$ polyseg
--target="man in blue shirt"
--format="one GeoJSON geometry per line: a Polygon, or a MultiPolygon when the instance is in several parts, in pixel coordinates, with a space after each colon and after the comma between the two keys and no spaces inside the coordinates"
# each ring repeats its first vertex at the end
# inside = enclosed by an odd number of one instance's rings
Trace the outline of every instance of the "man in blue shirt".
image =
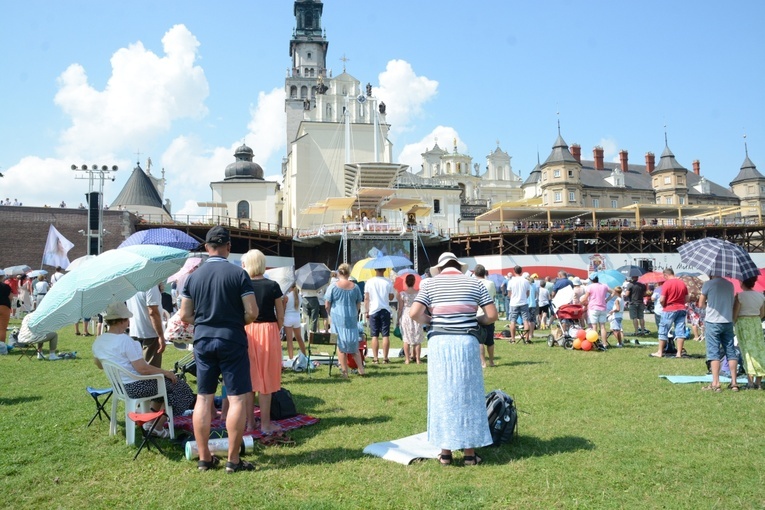
{"type": "Polygon", "coordinates": [[[254,321],[258,315],[258,307],[250,279],[246,272],[227,261],[231,248],[229,230],[217,225],[207,232],[205,246],[210,258],[190,275],[182,292],[181,320],[194,325],[194,351],[197,368],[198,395],[193,415],[193,427],[199,453],[198,468],[203,471],[214,467],[220,461],[210,453],[208,444],[214,395],[217,390],[218,377],[222,374],[228,397],[229,407],[226,424],[229,442],[228,459],[225,470],[229,473],[254,469],[252,464],[239,458],[240,450],[245,424],[245,399],[252,390],[250,375],[247,338],[244,326],[254,321]]]}

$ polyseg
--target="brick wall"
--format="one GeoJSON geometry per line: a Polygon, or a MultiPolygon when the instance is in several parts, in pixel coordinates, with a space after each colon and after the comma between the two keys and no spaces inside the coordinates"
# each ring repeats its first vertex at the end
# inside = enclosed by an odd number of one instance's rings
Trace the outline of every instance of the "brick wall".
{"type": "MultiPolygon", "coordinates": [[[[65,237],[75,245],[69,252],[68,257],[70,261],[87,254],[87,238],[78,231],[87,229],[87,209],[1,206],[0,211],[0,269],[15,265],[26,264],[35,269],[40,268],[49,228],[51,224],[65,237]]],[[[110,233],[103,235],[103,251],[116,248],[123,240],[135,231],[136,217],[127,211],[107,210],[103,212],[103,228],[110,233]]],[[[45,269],[52,269],[45,265],[45,269]]]]}

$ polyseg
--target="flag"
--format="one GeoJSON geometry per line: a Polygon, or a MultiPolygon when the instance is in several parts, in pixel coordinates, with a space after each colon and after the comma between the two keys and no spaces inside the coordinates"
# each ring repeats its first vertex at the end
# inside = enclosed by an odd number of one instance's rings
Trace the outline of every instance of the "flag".
{"type": "Polygon", "coordinates": [[[57,230],[51,223],[43,257],[43,263],[55,267],[60,267],[65,270],[70,264],[67,255],[69,250],[75,245],[57,231],[57,230]]]}

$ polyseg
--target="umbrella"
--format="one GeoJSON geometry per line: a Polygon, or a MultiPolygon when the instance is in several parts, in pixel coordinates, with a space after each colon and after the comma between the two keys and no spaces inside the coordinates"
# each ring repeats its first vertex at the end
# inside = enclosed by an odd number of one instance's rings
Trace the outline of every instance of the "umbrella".
{"type": "Polygon", "coordinates": [[[264,277],[278,283],[283,294],[287,292],[291,286],[295,283],[295,275],[294,266],[287,267],[278,267],[266,270],[264,273],[264,277]]]}
{"type": "Polygon", "coordinates": [[[195,271],[201,264],[203,260],[201,257],[189,257],[186,261],[181,269],[177,272],[169,277],[167,281],[170,283],[176,282],[195,271]]]}
{"type": "Polygon", "coordinates": [[[618,268],[617,271],[621,273],[626,277],[629,278],[633,276],[641,276],[647,272],[647,271],[642,268],[638,266],[630,265],[626,265],[618,268]]]}
{"type": "Polygon", "coordinates": [[[48,274],[48,271],[40,269],[41,270],[35,270],[28,273],[27,272],[27,276],[30,278],[37,278],[37,277],[42,275],[44,276],[48,274]]]}
{"type": "Polygon", "coordinates": [[[700,276],[702,273],[698,271],[681,271],[683,272],[678,272],[674,275],[678,277],[683,276],[700,276]]]}
{"type": "Polygon", "coordinates": [[[706,237],[685,244],[678,249],[682,262],[697,269],[710,276],[730,277],[742,280],[754,276],[760,276],[760,271],[746,250],[740,246],[731,242],[711,237],[706,237]]]}
{"type": "Polygon", "coordinates": [[[137,232],[133,234],[120,244],[118,248],[122,248],[135,245],[157,245],[186,250],[192,250],[198,248],[201,243],[196,239],[178,229],[156,228],[137,232]]]}
{"type": "MultiPolygon", "coordinates": [[[[357,282],[362,282],[370,279],[376,276],[374,269],[369,269],[364,266],[372,260],[372,258],[366,258],[358,261],[354,265],[351,272],[351,276],[355,278],[357,282]]],[[[390,271],[387,268],[383,275],[387,277],[390,275],[390,271]]]]}
{"type": "Polygon", "coordinates": [[[609,269],[611,270],[602,270],[595,273],[597,275],[599,283],[603,283],[612,289],[623,284],[626,279],[626,276],[617,270],[609,269]]]}
{"type": "Polygon", "coordinates": [[[413,274],[417,274],[417,271],[412,268],[408,267],[406,268],[397,269],[396,271],[397,277],[398,275],[413,274]]]}
{"type": "Polygon", "coordinates": [[[505,277],[500,274],[495,273],[487,275],[487,279],[488,279],[494,282],[496,289],[499,290],[502,285],[503,285],[505,281],[505,277]]]}
{"type": "Polygon", "coordinates": [[[3,270],[6,276],[14,276],[26,274],[31,271],[31,267],[27,265],[17,265],[15,266],[8,267],[3,270]]]}
{"type": "Polygon", "coordinates": [[[65,271],[69,272],[92,260],[96,258],[96,255],[86,255],[73,260],[67,267],[65,271]]]}
{"type": "Polygon", "coordinates": [[[75,269],[53,286],[37,308],[30,316],[29,327],[32,332],[38,335],[57,331],[66,325],[73,324],[83,317],[90,317],[102,312],[109,304],[126,300],[134,295],[137,291],[148,290],[174,273],[182,266],[188,254],[186,250],[150,245],[139,245],[116,250],[110,250],[98,256],[87,264],[75,269]]]}
{"type": "Polygon", "coordinates": [[[571,304],[574,297],[574,290],[572,286],[566,286],[556,292],[552,302],[556,309],[556,310],[564,305],[571,304]]]}
{"type": "Polygon", "coordinates": [[[412,262],[405,257],[399,256],[384,255],[386,256],[378,256],[368,261],[363,267],[367,269],[382,269],[412,266],[412,262]]]}
{"type": "Polygon", "coordinates": [[[638,281],[646,285],[651,284],[655,284],[661,282],[665,282],[666,278],[662,272],[656,271],[646,273],[638,278],[638,281]]]}
{"type": "MultiPolygon", "coordinates": [[[[406,285],[405,281],[408,274],[404,274],[396,277],[394,281],[394,289],[400,292],[404,291],[406,289],[406,285]]],[[[413,274],[415,281],[413,288],[416,290],[419,290],[420,280],[421,282],[421,277],[417,274],[413,274]]]]}
{"type": "Polygon", "coordinates": [[[699,277],[695,276],[684,275],[677,278],[682,280],[685,284],[688,289],[689,296],[694,295],[699,296],[704,282],[699,277]]]}
{"type": "MultiPolygon", "coordinates": [[[[726,277],[726,279],[732,283],[734,287],[734,292],[737,294],[743,290],[741,282],[737,279],[726,277]]],[[[763,278],[758,278],[752,290],[759,292],[765,292],[765,282],[763,278]]]]}
{"type": "Polygon", "coordinates": [[[302,290],[318,290],[327,285],[330,279],[330,270],[325,264],[319,263],[308,263],[295,270],[295,282],[298,288],[302,290]]]}

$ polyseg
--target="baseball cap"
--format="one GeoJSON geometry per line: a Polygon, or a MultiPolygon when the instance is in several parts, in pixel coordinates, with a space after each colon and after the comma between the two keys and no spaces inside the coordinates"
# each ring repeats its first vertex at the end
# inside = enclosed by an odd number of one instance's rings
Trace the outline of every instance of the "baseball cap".
{"type": "Polygon", "coordinates": [[[205,243],[208,243],[220,245],[227,244],[230,240],[230,235],[229,230],[222,226],[215,226],[209,230],[206,236],[205,243]]]}

